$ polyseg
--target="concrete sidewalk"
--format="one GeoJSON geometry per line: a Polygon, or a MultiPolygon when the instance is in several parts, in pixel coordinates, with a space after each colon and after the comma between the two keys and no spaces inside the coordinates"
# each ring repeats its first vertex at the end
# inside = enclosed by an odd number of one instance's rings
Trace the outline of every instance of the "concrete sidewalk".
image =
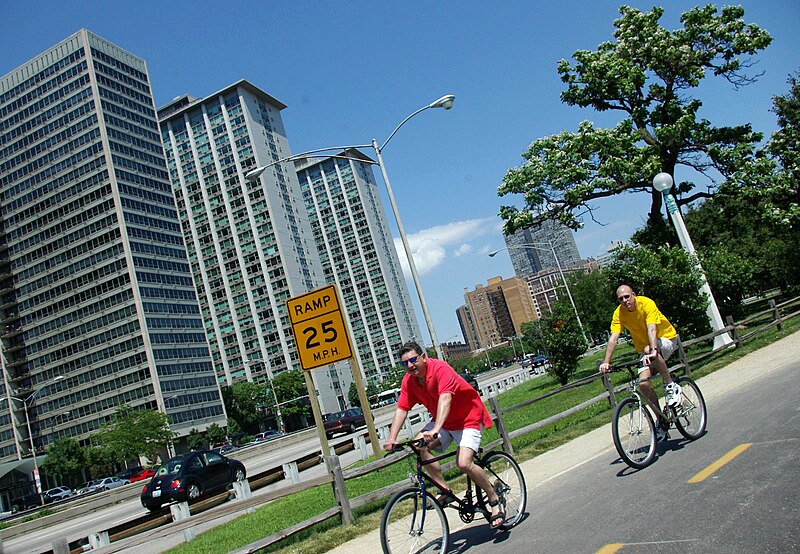
{"type": "MultiPolygon", "coordinates": [[[[723,395],[732,390],[751,385],[753,381],[760,379],[800,358],[800,331],[748,355],[697,381],[707,402],[723,395]]],[[[536,488],[598,457],[614,451],[610,423],[563,445],[529,460],[521,464],[528,490],[528,510],[534,505],[536,488]]],[[[379,529],[368,533],[330,550],[329,554],[373,553],[381,551],[379,529]]],[[[488,524],[483,518],[478,518],[470,525],[463,524],[458,517],[450,517],[455,512],[447,511],[451,534],[466,527],[488,524]]]]}

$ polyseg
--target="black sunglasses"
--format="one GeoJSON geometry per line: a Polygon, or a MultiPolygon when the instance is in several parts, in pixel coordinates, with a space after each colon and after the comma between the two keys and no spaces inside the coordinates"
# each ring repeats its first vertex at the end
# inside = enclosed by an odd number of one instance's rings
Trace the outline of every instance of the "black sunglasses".
{"type": "Polygon", "coordinates": [[[415,364],[419,357],[420,356],[413,356],[404,361],[401,362],[403,366],[411,365],[415,364]]]}

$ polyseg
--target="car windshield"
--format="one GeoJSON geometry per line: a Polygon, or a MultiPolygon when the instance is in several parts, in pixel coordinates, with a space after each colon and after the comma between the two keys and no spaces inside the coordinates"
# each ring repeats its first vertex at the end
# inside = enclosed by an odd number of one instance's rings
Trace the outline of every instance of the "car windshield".
{"type": "Polygon", "coordinates": [[[342,412],[338,412],[325,415],[324,420],[327,421],[333,421],[341,419],[345,417],[345,411],[340,411],[342,412]]]}
{"type": "Polygon", "coordinates": [[[183,458],[179,458],[177,459],[169,460],[167,463],[159,468],[156,475],[160,477],[168,475],[174,475],[178,474],[184,462],[183,458]]]}

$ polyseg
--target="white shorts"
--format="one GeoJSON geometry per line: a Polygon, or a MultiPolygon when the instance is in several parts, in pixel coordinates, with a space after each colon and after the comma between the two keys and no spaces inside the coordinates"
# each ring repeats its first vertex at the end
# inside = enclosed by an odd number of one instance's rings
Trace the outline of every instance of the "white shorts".
{"type": "MultiPolygon", "coordinates": [[[[658,348],[659,352],[665,361],[670,358],[677,348],[678,342],[677,337],[673,339],[667,339],[662,337],[658,339],[658,348]]],[[[639,374],[646,369],[649,369],[649,365],[642,365],[639,369],[639,374]]],[[[644,355],[640,359],[643,363],[645,358],[644,355]]]]}
{"type": "MultiPolygon", "coordinates": [[[[436,450],[442,452],[446,450],[454,440],[459,447],[466,447],[471,449],[477,453],[480,447],[482,435],[482,431],[478,429],[467,428],[462,430],[452,430],[440,429],[438,435],[438,439],[441,444],[436,450]]],[[[434,427],[435,423],[431,421],[424,426],[423,431],[429,431],[434,427]]]]}

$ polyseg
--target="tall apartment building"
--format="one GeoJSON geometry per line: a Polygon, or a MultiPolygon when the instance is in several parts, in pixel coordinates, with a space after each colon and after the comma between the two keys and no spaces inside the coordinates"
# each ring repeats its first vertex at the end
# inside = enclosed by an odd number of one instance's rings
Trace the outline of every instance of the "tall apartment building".
{"type": "Polygon", "coordinates": [[[28,456],[31,439],[37,453],[61,437],[72,437],[85,444],[121,404],[166,412],[174,432],[187,436],[191,428],[203,429],[212,423],[227,424],[214,372],[165,164],[145,61],[85,30],[81,30],[0,79],[0,321],[4,329],[0,341],[0,364],[2,372],[0,415],[0,463],[28,456]],[[24,400],[28,405],[31,438],[28,433],[24,400]]]}
{"type": "Polygon", "coordinates": [[[581,258],[572,231],[556,221],[548,220],[537,226],[519,230],[513,234],[504,236],[505,241],[515,274],[519,279],[546,269],[556,269],[558,265],[549,245],[552,244],[562,268],[579,263],[581,258]]]}
{"type": "Polygon", "coordinates": [[[529,275],[524,279],[527,284],[530,296],[531,296],[538,319],[550,313],[553,304],[560,298],[566,295],[562,273],[567,277],[570,273],[594,271],[600,267],[596,260],[590,259],[564,267],[560,273],[557,269],[545,269],[535,274],[529,275]]]}
{"type": "Polygon", "coordinates": [[[516,277],[504,279],[498,276],[488,280],[487,286],[478,285],[474,291],[464,290],[466,309],[464,313],[469,314],[470,324],[474,330],[477,349],[493,346],[519,334],[523,323],[537,319],[536,311],[525,281],[516,277]]]}
{"type": "MultiPolygon", "coordinates": [[[[169,175],[188,253],[190,269],[198,294],[204,324],[217,376],[223,386],[244,380],[264,384],[283,371],[301,370],[286,306],[286,300],[326,284],[294,166],[288,163],[274,163],[291,154],[280,111],[287,106],[244,79],[199,100],[186,94],[157,110],[169,175]],[[272,164],[259,178],[249,180],[244,177],[250,170],[272,164]]],[[[328,372],[317,370],[312,372],[324,411],[335,411],[340,405],[328,372]]]]}
{"type": "MultiPolygon", "coordinates": [[[[376,383],[383,381],[397,364],[397,352],[403,343],[421,335],[381,201],[371,165],[374,161],[355,148],[322,160],[302,159],[294,163],[319,254],[326,282],[337,284],[355,342],[355,355],[366,381],[376,383]]],[[[346,393],[352,378],[345,372],[345,380],[339,385],[346,393]]],[[[330,376],[337,382],[338,376],[334,373],[330,376]]]]}

